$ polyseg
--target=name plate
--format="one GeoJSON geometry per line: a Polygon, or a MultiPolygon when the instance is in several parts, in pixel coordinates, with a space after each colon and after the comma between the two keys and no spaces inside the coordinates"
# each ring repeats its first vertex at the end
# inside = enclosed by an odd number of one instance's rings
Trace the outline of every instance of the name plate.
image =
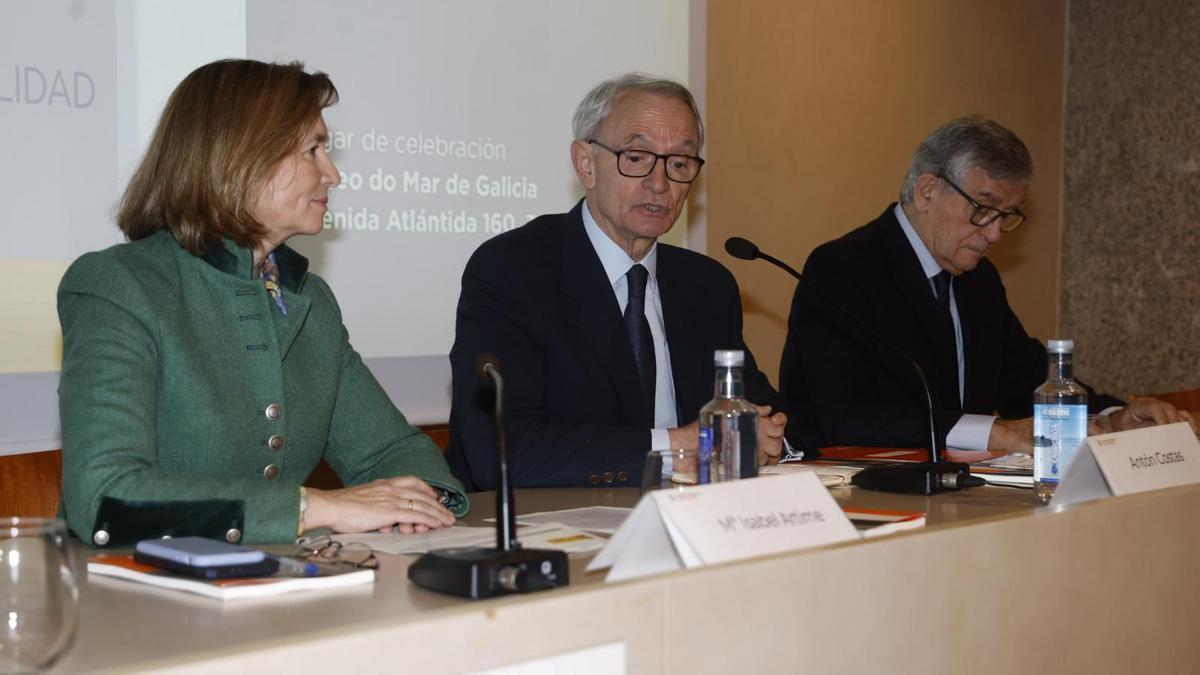
{"type": "Polygon", "coordinates": [[[805,471],[783,476],[768,476],[673,490],[658,490],[645,495],[605,547],[588,566],[588,571],[610,568],[606,581],[616,581],[685,568],[689,568],[857,539],[857,531],[822,484],[815,472],[805,471]]]}
{"type": "Polygon", "coordinates": [[[1065,475],[1050,504],[1060,506],[1111,495],[1123,495],[1196,483],[1200,483],[1200,443],[1188,424],[1180,423],[1133,430],[1089,437],[1065,475]]]}

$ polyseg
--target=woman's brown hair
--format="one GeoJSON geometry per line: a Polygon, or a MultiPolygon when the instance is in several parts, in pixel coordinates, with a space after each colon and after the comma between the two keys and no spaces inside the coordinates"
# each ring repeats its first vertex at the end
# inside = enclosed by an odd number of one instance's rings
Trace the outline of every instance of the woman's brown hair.
{"type": "Polygon", "coordinates": [[[171,94],[143,160],[130,181],[118,208],[117,224],[130,240],[141,239],[168,228],[181,246],[199,256],[224,236],[247,249],[256,245],[267,232],[250,212],[261,186],[277,163],[298,145],[325,108],[337,102],[339,93],[325,73],[305,73],[303,63],[271,64],[249,60],[221,60],[200,67],[187,76],[171,94]]]}

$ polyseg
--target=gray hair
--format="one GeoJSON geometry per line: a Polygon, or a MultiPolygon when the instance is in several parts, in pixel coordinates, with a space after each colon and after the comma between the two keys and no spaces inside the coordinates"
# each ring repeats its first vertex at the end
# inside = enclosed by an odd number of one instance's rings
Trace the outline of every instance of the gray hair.
{"type": "Polygon", "coordinates": [[[698,106],[693,95],[684,85],[669,79],[658,78],[642,73],[626,73],[597,85],[585,96],[576,109],[573,119],[573,133],[576,140],[588,141],[594,139],[610,113],[615,99],[624,92],[634,90],[679,99],[688,105],[692,111],[696,121],[698,130],[698,150],[704,146],[704,127],[698,106]]]}
{"type": "Polygon", "coordinates": [[[1033,161],[1025,145],[1013,132],[996,122],[978,115],[972,115],[950,121],[938,127],[918,147],[911,160],[905,180],[900,192],[900,202],[912,203],[917,180],[921,175],[941,173],[961,186],[967,172],[974,167],[980,168],[994,181],[1028,182],[1034,173],[1033,161]]]}

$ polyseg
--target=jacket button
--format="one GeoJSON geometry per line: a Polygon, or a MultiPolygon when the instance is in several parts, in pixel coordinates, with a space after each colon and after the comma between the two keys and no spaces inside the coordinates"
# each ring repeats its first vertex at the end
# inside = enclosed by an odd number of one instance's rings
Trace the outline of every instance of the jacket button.
{"type": "Polygon", "coordinates": [[[225,540],[230,543],[238,543],[243,535],[240,530],[236,528],[230,528],[225,534],[225,540]]]}
{"type": "Polygon", "coordinates": [[[596,485],[600,482],[600,478],[598,475],[594,474],[590,476],[589,480],[592,485],[596,485]]]}
{"type": "Polygon", "coordinates": [[[264,413],[268,420],[277,421],[281,415],[281,408],[277,403],[272,403],[266,407],[264,413]]]}
{"type": "Polygon", "coordinates": [[[270,448],[277,451],[281,449],[284,445],[284,438],[278,434],[273,434],[268,438],[267,443],[270,448]]]}
{"type": "Polygon", "coordinates": [[[274,464],[270,464],[264,468],[263,473],[262,471],[264,477],[269,480],[275,479],[279,475],[279,470],[278,466],[274,464]]]}
{"type": "Polygon", "coordinates": [[[106,530],[100,529],[95,532],[93,536],[93,543],[98,546],[104,546],[108,544],[110,540],[110,535],[106,530]]]}
{"type": "Polygon", "coordinates": [[[623,470],[619,471],[616,477],[619,482],[624,482],[628,481],[629,477],[628,473],[623,470]]]}
{"type": "Polygon", "coordinates": [[[606,483],[612,483],[614,479],[614,476],[612,472],[605,472],[603,475],[603,481],[606,483]]]}

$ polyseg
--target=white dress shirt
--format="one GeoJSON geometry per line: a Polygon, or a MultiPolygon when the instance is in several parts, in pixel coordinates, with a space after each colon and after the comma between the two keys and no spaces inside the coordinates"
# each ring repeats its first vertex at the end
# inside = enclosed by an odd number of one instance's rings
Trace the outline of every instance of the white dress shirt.
{"type": "MultiPolygon", "coordinates": [[[[967,413],[962,415],[946,437],[946,446],[968,450],[987,450],[991,428],[996,418],[991,415],[971,414],[967,413]]],[[[893,211],[919,260],[932,292],[936,300],[936,293],[933,278],[943,270],[915,231],[899,203],[893,211]]],[[[954,328],[957,354],[960,406],[963,400],[965,385],[965,371],[963,342],[961,325],[957,308],[954,287],[952,283],[950,293],[950,310],[954,328]]]]}
{"type": "Polygon", "coordinates": [[[651,449],[671,449],[668,429],[678,427],[678,419],[669,348],[666,338],[660,294],[656,275],[657,243],[653,244],[643,260],[635,261],[618,245],[601,230],[593,217],[585,200],[582,210],[582,217],[587,235],[601,262],[623,315],[628,302],[628,283],[626,275],[634,264],[642,264],[649,273],[646,290],[645,314],[649,325],[654,345],[656,367],[654,413],[654,426],[651,430],[651,449]]]}

